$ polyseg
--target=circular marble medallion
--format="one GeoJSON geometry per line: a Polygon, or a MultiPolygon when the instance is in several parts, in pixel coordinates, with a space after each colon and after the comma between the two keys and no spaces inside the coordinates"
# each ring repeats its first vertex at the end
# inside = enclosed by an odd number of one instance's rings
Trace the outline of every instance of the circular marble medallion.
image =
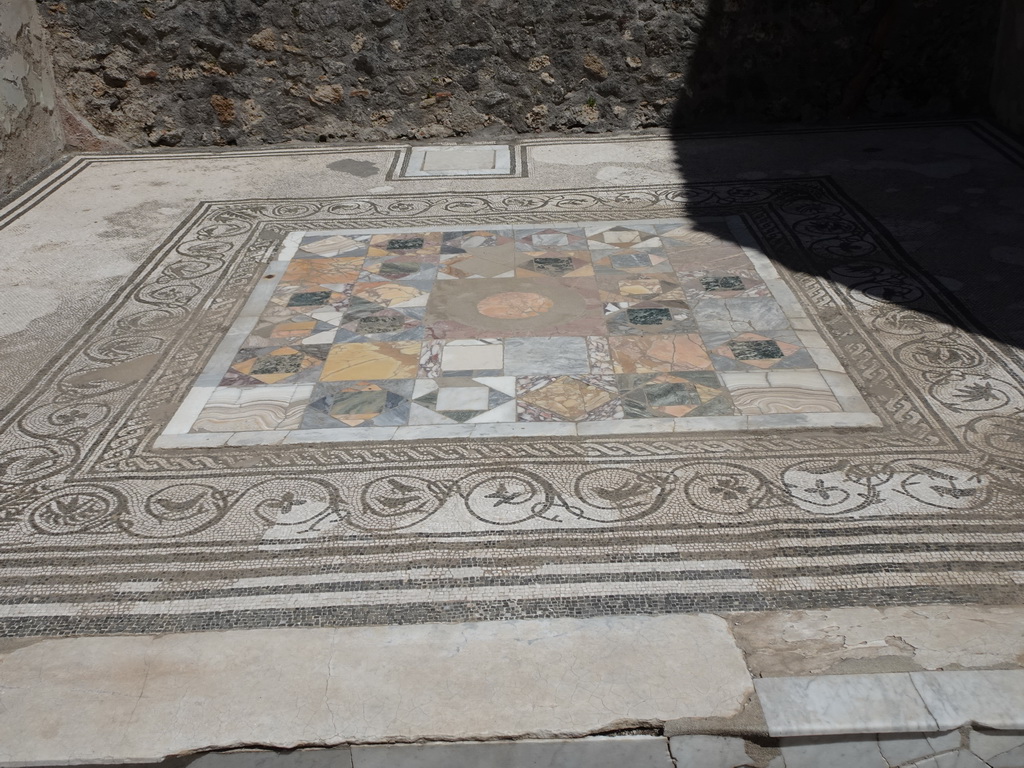
{"type": "Polygon", "coordinates": [[[538,293],[515,291],[492,294],[476,303],[476,309],[484,316],[497,319],[527,319],[546,313],[551,310],[555,303],[552,299],[538,293]]]}

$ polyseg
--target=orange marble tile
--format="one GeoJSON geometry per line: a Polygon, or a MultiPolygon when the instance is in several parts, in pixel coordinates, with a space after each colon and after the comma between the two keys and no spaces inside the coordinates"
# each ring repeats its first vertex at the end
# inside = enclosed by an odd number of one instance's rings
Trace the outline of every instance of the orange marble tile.
{"type": "Polygon", "coordinates": [[[336,344],[332,347],[327,357],[320,377],[321,381],[338,381],[404,379],[416,378],[422,342],[416,341],[370,343],[365,342],[336,344]]]}
{"type": "Polygon", "coordinates": [[[679,334],[677,335],[618,336],[609,338],[615,373],[652,373],[674,371],[711,370],[713,365],[698,334],[679,334]]]}

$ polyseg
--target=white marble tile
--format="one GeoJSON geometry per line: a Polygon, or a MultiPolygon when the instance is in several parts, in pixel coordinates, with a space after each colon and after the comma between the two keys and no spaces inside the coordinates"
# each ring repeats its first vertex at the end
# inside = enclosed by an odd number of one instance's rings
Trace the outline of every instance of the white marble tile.
{"type": "Polygon", "coordinates": [[[878,743],[873,736],[839,738],[825,736],[796,739],[783,739],[780,746],[786,768],[891,768],[889,764],[880,752],[878,743]]]}
{"type": "Polygon", "coordinates": [[[957,730],[943,734],[903,733],[897,734],[881,734],[877,737],[879,749],[882,755],[890,765],[900,765],[944,751],[956,749],[960,746],[960,734],[957,730]]]}
{"type": "Polygon", "coordinates": [[[923,699],[935,717],[939,730],[949,730],[971,722],[987,728],[1014,730],[1024,729],[1024,670],[969,670],[971,671],[915,672],[910,674],[923,699]]]}
{"type": "Polygon", "coordinates": [[[511,175],[512,149],[509,145],[464,145],[441,147],[416,147],[411,150],[408,165],[403,175],[407,177],[431,177],[492,175],[511,175]]]}
{"type": "Polygon", "coordinates": [[[279,251],[277,255],[277,261],[286,262],[292,260],[306,232],[302,231],[295,231],[288,234],[283,240],[279,251]]]}
{"type": "Polygon", "coordinates": [[[232,433],[226,444],[230,446],[258,446],[275,445],[283,443],[289,434],[289,431],[268,431],[258,432],[238,432],[232,433]]]}
{"type": "Polygon", "coordinates": [[[233,433],[229,432],[221,432],[219,433],[199,433],[167,434],[157,437],[152,446],[156,449],[199,448],[211,448],[225,445],[233,433]]]}
{"type": "Polygon", "coordinates": [[[830,349],[822,348],[807,348],[808,353],[814,362],[821,371],[829,371],[844,372],[845,368],[830,349]]]}
{"type": "Polygon", "coordinates": [[[576,426],[576,432],[581,436],[631,434],[641,434],[670,433],[674,431],[674,419],[649,418],[651,419],[628,419],[586,422],[579,422],[576,426]]]}
{"type": "Polygon", "coordinates": [[[682,432],[721,431],[747,429],[749,425],[747,415],[735,415],[731,416],[711,417],[694,417],[674,419],[674,432],[682,432]]]}
{"type": "Polygon", "coordinates": [[[808,735],[882,733],[907,731],[930,732],[950,729],[945,725],[939,725],[926,706],[910,676],[904,673],[879,674],[827,675],[807,677],[762,678],[754,681],[763,708],[770,735],[780,737],[808,735]]]}
{"type": "Polygon", "coordinates": [[[574,737],[631,722],[735,716],[752,692],[750,677],[726,621],[716,616],[679,614],[653,617],[638,616],[308,629],[275,629],[36,640],[6,648],[0,668],[4,705],[0,710],[0,761],[7,765],[159,761],[163,756],[254,743],[286,748],[304,744],[374,743],[420,739],[466,740],[507,739],[556,733],[574,737]]]}
{"type": "Polygon", "coordinates": [[[674,768],[665,738],[651,736],[623,736],[619,737],[596,737],[574,740],[555,739],[473,743],[469,742],[362,746],[352,747],[352,768],[478,768],[507,766],[511,768],[627,768],[674,768]]]}
{"type": "Polygon", "coordinates": [[[487,408],[489,390],[485,387],[444,387],[438,392],[437,401],[437,410],[483,410],[487,408]]]}
{"type": "Polygon", "coordinates": [[[198,386],[191,389],[162,433],[168,435],[182,434],[187,432],[203,409],[216,388],[215,386],[198,386]]]}
{"type": "Polygon", "coordinates": [[[573,436],[577,434],[575,422],[518,422],[516,423],[489,423],[473,425],[472,437],[552,436],[573,436]]]}
{"type": "Polygon", "coordinates": [[[501,370],[503,366],[503,344],[498,340],[455,340],[446,342],[443,348],[441,359],[441,367],[442,371],[501,370]]]}
{"type": "Polygon", "coordinates": [[[291,431],[281,444],[323,443],[334,442],[356,442],[370,440],[389,440],[393,438],[397,427],[361,427],[343,428],[339,427],[335,429],[319,429],[297,430],[291,431]]]}
{"type": "Polygon", "coordinates": [[[682,735],[669,738],[669,749],[676,765],[680,768],[736,768],[753,762],[745,750],[745,742],[743,738],[706,735],[682,735]]]}
{"type": "MultiPolygon", "coordinates": [[[[971,751],[987,762],[993,762],[993,758],[1024,748],[1024,731],[984,731],[972,730],[969,737],[971,751]]],[[[1024,760],[1020,760],[1021,764],[1024,765],[1024,760]]]]}
{"type": "Polygon", "coordinates": [[[407,425],[398,427],[391,439],[398,440],[437,439],[467,437],[473,434],[474,425],[462,424],[431,424],[427,425],[407,425]]]}

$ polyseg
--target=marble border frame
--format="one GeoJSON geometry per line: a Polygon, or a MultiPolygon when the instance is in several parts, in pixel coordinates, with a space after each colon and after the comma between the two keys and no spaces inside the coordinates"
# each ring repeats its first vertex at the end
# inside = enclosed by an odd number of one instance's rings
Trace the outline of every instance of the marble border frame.
{"type": "MultiPolygon", "coordinates": [[[[173,417],[153,445],[154,449],[210,448],[222,445],[284,445],[315,443],[467,438],[472,439],[545,436],[584,437],[630,434],[662,435],[676,433],[818,428],[880,428],[883,422],[873,413],[827,343],[817,331],[803,307],[739,216],[713,217],[700,217],[701,222],[725,223],[783,311],[823,377],[843,410],[835,413],[740,415],[709,417],[633,419],[586,422],[525,422],[292,430],[233,431],[194,433],[188,431],[198,416],[283,277],[285,266],[291,261],[306,235],[326,236],[356,234],[404,234],[424,231],[424,227],[300,230],[287,234],[275,259],[268,263],[264,274],[173,417]]],[[[669,218],[631,221],[612,220],[565,222],[574,226],[650,224],[678,220],[669,218]]],[[[461,231],[465,225],[430,226],[430,231],[461,231]]],[[[509,224],[473,223],[475,229],[505,227],[509,224]]]]}

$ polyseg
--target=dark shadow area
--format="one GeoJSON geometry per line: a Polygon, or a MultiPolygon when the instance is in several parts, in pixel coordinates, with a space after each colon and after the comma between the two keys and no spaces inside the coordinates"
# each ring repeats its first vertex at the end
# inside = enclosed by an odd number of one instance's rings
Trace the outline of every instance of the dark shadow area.
{"type": "MultiPolygon", "coordinates": [[[[687,213],[696,218],[723,211],[761,221],[762,249],[783,268],[829,280],[859,293],[864,302],[913,310],[993,339],[1024,348],[1024,305],[1017,287],[1024,278],[1024,152],[987,127],[993,51],[998,29],[998,3],[940,3],[927,0],[882,0],[860,3],[788,0],[754,3],[712,0],[687,68],[687,88],[679,94],[671,118],[676,168],[687,185],[687,213]],[[810,31],[829,27],[828,13],[845,33],[825,40],[810,31]],[[765,226],[779,230],[771,242],[762,242],[765,226]]],[[[710,235],[729,238],[719,227],[705,226],[710,235]]]]}

